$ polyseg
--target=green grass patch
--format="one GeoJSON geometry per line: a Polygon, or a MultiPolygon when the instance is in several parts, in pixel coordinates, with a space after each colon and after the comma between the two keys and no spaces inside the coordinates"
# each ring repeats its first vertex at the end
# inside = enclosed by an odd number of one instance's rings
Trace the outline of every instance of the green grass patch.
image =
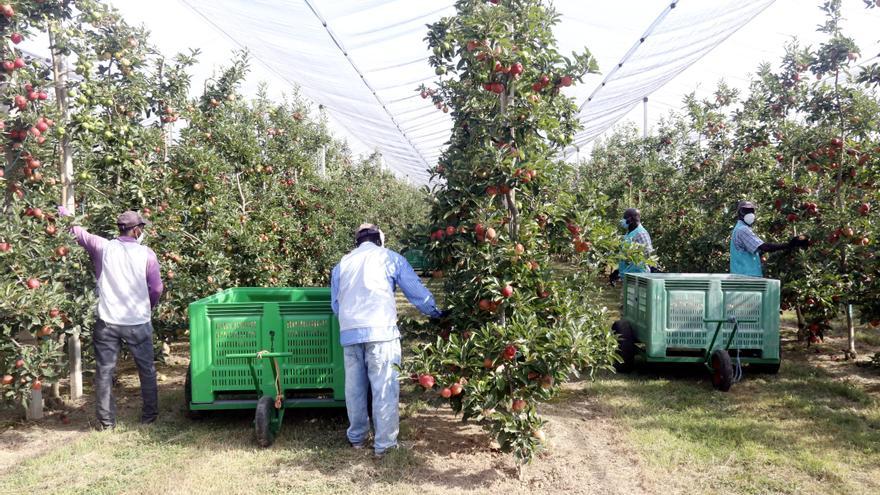
{"type": "Polygon", "coordinates": [[[877,401],[854,383],[834,381],[827,373],[806,363],[787,361],[777,376],[749,375],[728,393],[715,392],[698,366],[688,371],[673,368],[628,376],[605,375],[585,386],[583,393],[597,397],[627,428],[629,441],[650,466],[681,480],[693,479],[695,485],[727,493],[875,493],[880,487],[880,410],[877,401]]]}

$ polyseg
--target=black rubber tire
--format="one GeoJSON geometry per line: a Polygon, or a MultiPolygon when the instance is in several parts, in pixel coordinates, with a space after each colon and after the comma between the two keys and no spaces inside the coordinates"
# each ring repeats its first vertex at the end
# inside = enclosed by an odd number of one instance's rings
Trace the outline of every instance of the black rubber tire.
{"type": "Polygon", "coordinates": [[[612,326],[613,332],[617,335],[618,341],[618,353],[623,361],[614,365],[616,371],[620,373],[630,373],[635,367],[635,356],[636,352],[635,341],[635,334],[628,322],[624,320],[617,320],[612,326]]]}
{"type": "Polygon", "coordinates": [[[189,407],[192,401],[192,388],[191,369],[191,365],[189,365],[185,376],[184,393],[184,399],[185,403],[184,406],[185,416],[192,420],[198,420],[203,419],[206,415],[206,411],[193,410],[189,407]]]}
{"type": "Polygon", "coordinates": [[[259,446],[265,448],[271,446],[274,441],[274,433],[271,431],[270,424],[276,413],[274,405],[274,398],[265,394],[258,400],[256,408],[254,421],[256,440],[259,446]]]}
{"type": "Polygon", "coordinates": [[[712,381],[713,387],[717,390],[725,392],[729,390],[733,382],[733,368],[732,361],[728,352],[722,349],[717,349],[711,354],[710,362],[712,369],[712,381]]]}

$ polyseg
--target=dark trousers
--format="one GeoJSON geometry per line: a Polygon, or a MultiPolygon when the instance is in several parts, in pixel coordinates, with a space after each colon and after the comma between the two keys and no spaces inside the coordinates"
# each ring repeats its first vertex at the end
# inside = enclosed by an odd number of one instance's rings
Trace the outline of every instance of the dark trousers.
{"type": "Polygon", "coordinates": [[[138,325],[119,325],[109,324],[97,319],[93,335],[93,342],[97,368],[94,382],[96,393],[96,417],[103,427],[114,427],[116,423],[116,404],[113,392],[113,383],[119,352],[124,341],[135,360],[139,375],[143,404],[141,422],[153,422],[158,415],[158,400],[157,377],[154,361],[154,352],[152,340],[153,327],[150,322],[138,325]]]}

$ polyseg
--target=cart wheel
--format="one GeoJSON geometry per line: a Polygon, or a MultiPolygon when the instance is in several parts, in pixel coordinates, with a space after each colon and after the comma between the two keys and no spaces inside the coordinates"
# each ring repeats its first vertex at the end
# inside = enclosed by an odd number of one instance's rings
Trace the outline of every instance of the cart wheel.
{"type": "Polygon", "coordinates": [[[618,352],[623,361],[614,365],[617,372],[624,373],[629,373],[635,368],[635,335],[629,323],[624,320],[618,320],[612,325],[612,329],[618,338],[618,352]]]}
{"type": "Polygon", "coordinates": [[[711,356],[712,382],[714,388],[721,391],[728,391],[732,385],[733,379],[733,368],[731,359],[727,351],[722,349],[716,349],[711,356]]]}
{"type": "Polygon", "coordinates": [[[190,419],[195,420],[199,420],[204,418],[206,414],[205,411],[193,410],[189,407],[192,401],[192,389],[191,366],[190,364],[185,375],[184,396],[185,403],[184,406],[185,416],[190,419]]]}
{"type": "Polygon", "coordinates": [[[274,398],[265,394],[259,399],[256,407],[254,423],[257,442],[261,447],[270,447],[274,441],[274,433],[271,428],[271,422],[277,412],[274,406],[274,398]]]}

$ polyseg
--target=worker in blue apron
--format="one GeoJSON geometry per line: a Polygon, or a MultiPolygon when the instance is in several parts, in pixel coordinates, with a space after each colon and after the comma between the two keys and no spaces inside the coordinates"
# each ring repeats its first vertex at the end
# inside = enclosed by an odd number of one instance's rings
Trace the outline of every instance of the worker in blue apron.
{"type": "Polygon", "coordinates": [[[765,242],[755,234],[752,228],[756,220],[754,203],[747,201],[739,201],[737,208],[737,222],[733,230],[730,241],[730,273],[735,274],[762,277],[763,273],[761,258],[761,254],[779,251],[788,251],[798,248],[806,248],[809,244],[809,240],[804,236],[796,236],[787,242],[781,244],[765,242]]]}
{"type": "MultiPolygon", "coordinates": [[[[628,231],[624,238],[624,242],[640,244],[644,247],[645,256],[650,256],[653,250],[652,243],[650,235],[641,223],[639,209],[632,208],[625,210],[623,218],[620,221],[620,226],[628,231]]],[[[633,263],[626,261],[620,261],[617,270],[614,270],[609,278],[609,282],[613,287],[618,279],[627,273],[647,273],[653,271],[644,263],[633,263]]]]}

